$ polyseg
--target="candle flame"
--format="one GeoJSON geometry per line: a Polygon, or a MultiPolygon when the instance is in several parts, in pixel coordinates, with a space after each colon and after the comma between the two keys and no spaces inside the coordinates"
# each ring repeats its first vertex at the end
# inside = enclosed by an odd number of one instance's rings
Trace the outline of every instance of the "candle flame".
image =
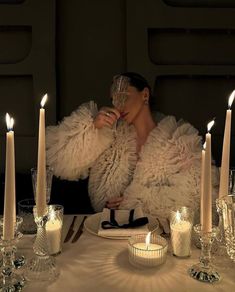
{"type": "Polygon", "coordinates": [[[7,112],[6,114],[6,123],[8,131],[11,131],[13,128],[14,124],[14,120],[7,112]]]}
{"type": "Polygon", "coordinates": [[[203,150],[207,149],[206,148],[206,142],[204,142],[203,146],[203,150]]]}
{"type": "Polygon", "coordinates": [[[181,219],[181,215],[179,211],[177,209],[176,216],[176,220],[178,223],[181,219]]]}
{"type": "Polygon", "coordinates": [[[49,95],[45,94],[42,99],[41,102],[41,107],[43,108],[47,100],[48,96],[49,95]]]}
{"type": "Polygon", "coordinates": [[[215,122],[214,119],[208,123],[207,126],[208,133],[209,133],[215,122]]]}
{"type": "Polygon", "coordinates": [[[151,232],[148,232],[148,233],[145,240],[146,246],[147,249],[150,243],[150,240],[151,232]]]}
{"type": "Polygon", "coordinates": [[[230,109],[234,100],[235,95],[235,91],[234,89],[230,96],[228,101],[228,105],[229,109],[230,109]]]}

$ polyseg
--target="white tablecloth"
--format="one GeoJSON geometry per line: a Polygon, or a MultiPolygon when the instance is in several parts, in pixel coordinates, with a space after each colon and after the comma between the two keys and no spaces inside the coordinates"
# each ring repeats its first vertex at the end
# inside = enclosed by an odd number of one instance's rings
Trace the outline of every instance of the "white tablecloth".
{"type": "MultiPolygon", "coordinates": [[[[204,292],[209,291],[224,291],[229,292],[235,290],[235,265],[230,260],[223,257],[217,258],[219,265],[217,269],[223,279],[218,283],[212,284],[202,283],[191,278],[187,273],[188,268],[193,264],[197,263],[201,251],[193,248],[191,257],[186,259],[180,259],[172,256],[169,251],[166,263],[157,268],[140,270],[132,266],[128,261],[127,240],[122,240],[104,239],[84,231],[79,240],[75,243],[70,243],[63,244],[63,250],[61,254],[56,257],[58,266],[60,267],[60,276],[56,281],[48,286],[43,283],[28,283],[23,291],[44,292],[67,291],[71,292],[76,291],[83,292],[104,292],[108,291],[113,292],[143,291],[152,292],[150,291],[167,292],[178,291],[182,292],[187,291],[191,292],[196,291],[200,291],[204,292]]],[[[19,245],[19,252],[28,253],[32,247],[32,237],[26,236],[19,245]]],[[[64,226],[64,238],[72,220],[73,216],[66,216],[64,226]]],[[[83,217],[79,215],[76,223],[75,230],[76,230],[83,217]]]]}

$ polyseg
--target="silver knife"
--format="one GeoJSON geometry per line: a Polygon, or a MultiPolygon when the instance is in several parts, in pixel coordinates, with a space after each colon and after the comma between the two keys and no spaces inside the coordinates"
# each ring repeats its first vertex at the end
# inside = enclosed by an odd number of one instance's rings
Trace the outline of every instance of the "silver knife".
{"type": "Polygon", "coordinates": [[[83,232],[83,228],[85,221],[87,217],[88,216],[84,216],[84,217],[75,235],[74,236],[73,240],[72,238],[72,243],[75,243],[79,238],[82,234],[83,232]]]}
{"type": "Polygon", "coordinates": [[[68,242],[74,233],[74,228],[73,230],[74,226],[77,216],[74,216],[72,222],[70,226],[67,234],[64,240],[64,243],[68,242]]]}

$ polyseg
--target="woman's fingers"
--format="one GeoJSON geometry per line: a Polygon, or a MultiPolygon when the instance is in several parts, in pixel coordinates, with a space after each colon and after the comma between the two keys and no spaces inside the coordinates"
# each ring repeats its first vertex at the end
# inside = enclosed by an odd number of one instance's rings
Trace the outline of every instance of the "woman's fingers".
{"type": "Polygon", "coordinates": [[[114,116],[116,120],[120,118],[120,114],[118,110],[114,108],[108,107],[102,107],[100,110],[100,112],[102,112],[106,114],[108,114],[114,116]]]}
{"type": "Polygon", "coordinates": [[[106,202],[106,207],[112,209],[110,208],[118,209],[120,205],[120,204],[123,200],[123,197],[115,197],[117,198],[113,198],[106,202]]]}
{"type": "Polygon", "coordinates": [[[113,209],[118,209],[120,205],[120,203],[106,203],[106,208],[113,209]]]}
{"type": "Polygon", "coordinates": [[[120,116],[120,114],[116,109],[107,107],[102,107],[104,108],[101,108],[96,117],[94,120],[94,123],[95,127],[99,129],[105,127],[103,126],[107,126],[111,128],[120,116]]]}
{"type": "Polygon", "coordinates": [[[114,123],[114,122],[113,118],[108,116],[103,113],[100,113],[100,111],[94,120],[94,123],[95,127],[99,129],[105,127],[103,126],[107,126],[112,127],[112,126],[114,123]]]}
{"type": "Polygon", "coordinates": [[[123,201],[123,197],[114,197],[116,198],[111,198],[111,199],[107,201],[110,203],[119,203],[123,201]]]}
{"type": "Polygon", "coordinates": [[[109,109],[108,113],[112,113],[110,114],[115,115],[116,120],[120,118],[120,114],[118,110],[114,108],[109,108],[109,109]]]}

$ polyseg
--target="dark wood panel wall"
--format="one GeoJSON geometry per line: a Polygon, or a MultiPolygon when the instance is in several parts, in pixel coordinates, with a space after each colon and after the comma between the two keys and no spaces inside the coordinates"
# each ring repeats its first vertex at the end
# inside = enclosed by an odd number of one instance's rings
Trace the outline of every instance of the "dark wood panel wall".
{"type": "MultiPolygon", "coordinates": [[[[29,169],[36,164],[37,146],[38,112],[40,100],[45,91],[49,93],[49,100],[46,106],[47,114],[47,124],[55,124],[85,101],[95,99],[99,106],[109,103],[109,88],[113,75],[125,71],[136,71],[146,76],[153,88],[153,108],[167,114],[172,114],[190,121],[204,135],[207,121],[216,115],[216,125],[213,131],[213,152],[217,165],[220,165],[223,128],[228,95],[235,86],[235,59],[234,55],[235,43],[235,9],[233,1],[173,0],[89,0],[83,1],[71,0],[67,1],[59,0],[0,0],[0,158],[1,172],[4,173],[5,161],[5,125],[4,116],[7,111],[15,117],[16,151],[16,166],[18,175],[27,174],[27,179],[19,191],[26,197],[31,190],[29,169]]],[[[233,116],[232,149],[235,149],[235,121],[233,116]]],[[[235,154],[232,150],[231,165],[235,165],[235,154]]]]}
{"type": "MultiPolygon", "coordinates": [[[[163,0],[157,1],[153,0],[141,1],[127,0],[127,69],[141,72],[146,76],[154,88],[153,101],[154,108],[166,114],[172,114],[190,121],[204,136],[206,129],[206,124],[211,118],[216,117],[216,124],[212,132],[213,136],[212,150],[217,165],[220,165],[224,122],[227,106],[228,96],[235,87],[235,67],[233,49],[235,45],[235,24],[233,20],[235,16],[235,10],[233,1],[206,1],[163,0]]],[[[235,149],[235,118],[233,115],[232,144],[231,149],[235,149]]],[[[232,150],[231,165],[235,165],[235,154],[232,150]]]]}
{"type": "Polygon", "coordinates": [[[5,162],[5,134],[6,130],[5,117],[7,111],[14,117],[15,121],[16,165],[17,171],[22,172],[27,172],[36,162],[38,115],[41,97],[47,92],[50,97],[50,101],[47,106],[50,112],[47,118],[48,123],[56,123],[56,115],[55,104],[56,104],[55,77],[55,0],[32,1],[34,0],[17,1],[0,1],[0,104],[0,156],[1,172],[4,172],[5,162]]]}

